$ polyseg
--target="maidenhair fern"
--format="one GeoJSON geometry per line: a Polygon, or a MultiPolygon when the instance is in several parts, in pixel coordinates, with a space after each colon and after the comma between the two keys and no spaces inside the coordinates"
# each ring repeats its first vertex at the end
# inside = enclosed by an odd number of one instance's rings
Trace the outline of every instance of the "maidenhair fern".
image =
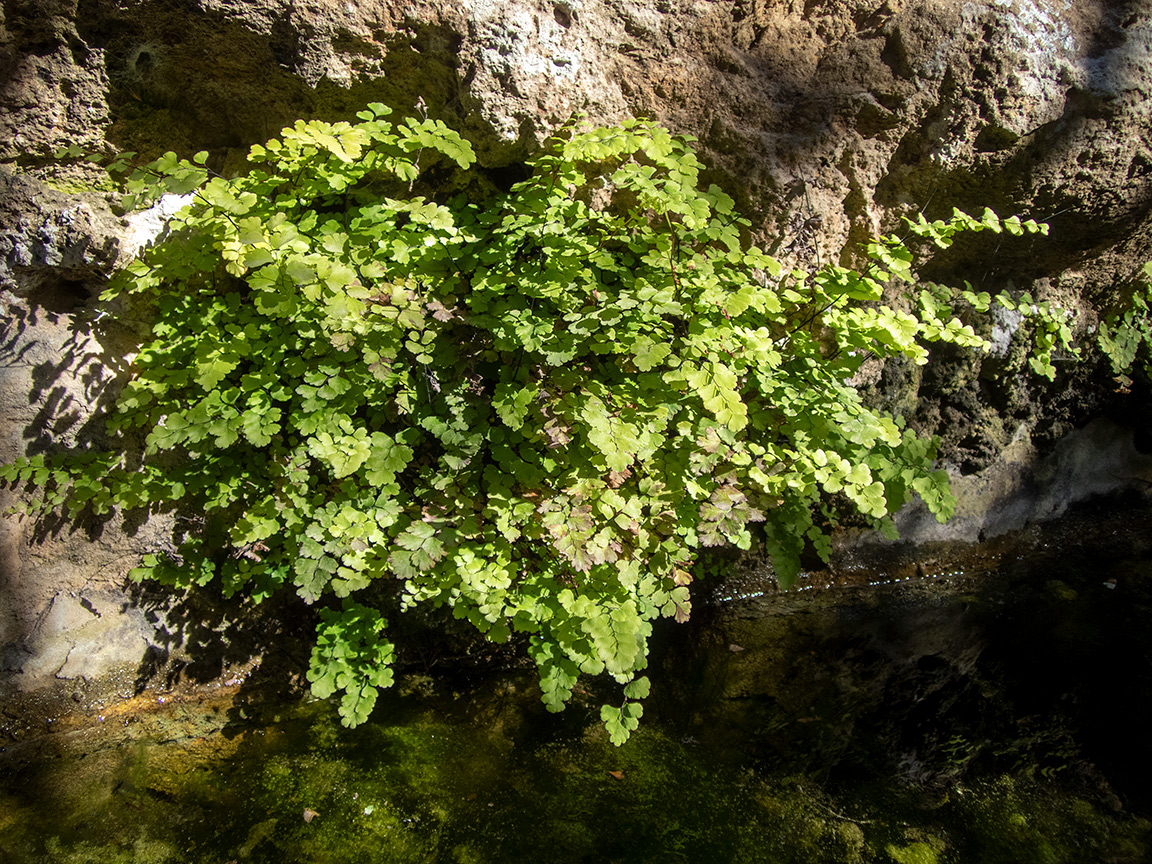
{"type": "Polygon", "coordinates": [[[1128,375],[1134,368],[1147,379],[1152,368],[1147,353],[1152,341],[1152,263],[1144,263],[1141,273],[1141,277],[1121,308],[1112,311],[1104,317],[1099,326],[1097,340],[1103,354],[1107,357],[1120,389],[1127,391],[1133,381],[1128,375]]]}
{"type": "MultiPolygon", "coordinates": [[[[916,283],[914,255],[894,236],[869,244],[865,269],[787,270],[750,242],[749,227],[723,190],[700,184],[701,165],[688,144],[648,121],[583,131],[570,126],[531,162],[532,177],[484,204],[413,196],[413,185],[431,165],[473,166],[471,146],[438,121],[408,119],[394,125],[376,103],[355,123],[299,122],[250,154],[250,171],[232,181],[209,175],[204,153],[187,162],[169,154],[129,176],[127,206],[144,205],[163,192],[195,193],[160,240],[114,278],[104,298],[119,315],[151,321],[108,429],[124,443],[118,451],[23,459],[2,470],[8,482],[41,487],[40,506],[103,514],[115,507],[181,511],[174,555],[149,554],[132,575],[186,585],[212,583],[259,599],[282,587],[325,606],[308,676],[318,697],[340,692],[345,723],[362,723],[392,672],[382,613],[370,607],[374,582],[401,580],[405,606],[447,606],[496,642],[524,633],[549,710],[562,710],[580,676],[607,673],[622,686],[621,702],[601,710],[611,738],[620,744],[639,721],[650,683],[643,675],[654,618],[688,619],[694,558],[702,547],[763,545],[783,586],[794,583],[806,547],[825,555],[838,508],[854,509],[889,532],[892,513],[916,493],[942,521],[954,508],[946,473],[933,467],[935,444],[865,405],[850,381],[866,358],[903,355],[923,364],[931,340],[981,348],[984,341],[950,313],[962,293],[916,283]],[[898,310],[881,303],[886,284],[905,282],[913,300],[898,310]]],[[[947,247],[956,231],[1040,232],[1044,226],[986,215],[909,223],[911,232],[947,247]]]]}

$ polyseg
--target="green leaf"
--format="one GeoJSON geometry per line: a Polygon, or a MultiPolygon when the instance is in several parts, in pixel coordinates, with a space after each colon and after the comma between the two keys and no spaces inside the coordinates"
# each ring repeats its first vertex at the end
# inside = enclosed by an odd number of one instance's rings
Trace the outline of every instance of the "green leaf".
{"type": "Polygon", "coordinates": [[[747,424],[747,408],[737,391],[738,378],[724,363],[712,362],[699,367],[685,364],[684,371],[685,380],[696,392],[703,402],[705,409],[712,413],[719,422],[733,431],[741,431],[747,424]]]}
{"type": "Polygon", "coordinates": [[[606,705],[601,706],[601,719],[604,723],[612,743],[616,746],[622,746],[639,726],[639,720],[643,713],[643,706],[634,702],[629,702],[618,708],[614,706],[606,705]]]}
{"type": "Polygon", "coordinates": [[[445,555],[445,546],[438,537],[437,529],[431,524],[423,522],[412,522],[395,540],[396,544],[411,554],[404,559],[419,571],[429,570],[445,555]]]}
{"type": "Polygon", "coordinates": [[[597,397],[593,396],[585,403],[581,416],[587,426],[587,434],[589,442],[602,455],[607,469],[611,471],[624,471],[633,462],[641,446],[639,428],[634,424],[624,421],[614,412],[610,412],[605,404],[597,397]]]}
{"type": "Polygon", "coordinates": [[[314,282],[316,278],[316,273],[315,269],[302,259],[294,257],[285,261],[283,265],[284,272],[292,281],[301,286],[308,285],[314,282]]]}
{"type": "Polygon", "coordinates": [[[663,363],[666,358],[670,356],[672,348],[667,342],[653,342],[649,337],[640,337],[632,344],[632,349],[634,360],[638,369],[642,371],[649,371],[656,368],[663,363]]]}
{"type": "Polygon", "coordinates": [[[403,471],[414,455],[412,448],[398,443],[391,437],[381,432],[374,432],[371,437],[370,454],[365,463],[365,479],[373,486],[385,486],[393,482],[396,476],[403,471]]]}
{"type": "Polygon", "coordinates": [[[494,399],[492,404],[502,422],[513,430],[518,430],[522,427],[527,416],[536,393],[536,387],[523,387],[513,382],[501,382],[496,387],[494,399]]]}
{"type": "Polygon", "coordinates": [[[317,558],[298,558],[294,565],[294,583],[297,587],[297,594],[308,604],[316,602],[321,596],[339,566],[339,561],[333,556],[324,554],[317,558]]]}
{"type": "Polygon", "coordinates": [[[637,661],[644,646],[642,622],[633,603],[629,601],[615,608],[599,610],[581,624],[582,628],[590,637],[599,658],[608,672],[619,680],[627,680],[637,661]]]}
{"type": "Polygon", "coordinates": [[[360,427],[351,434],[332,434],[326,431],[318,432],[307,440],[307,449],[310,454],[328,465],[337,479],[351,475],[367,462],[372,453],[372,442],[365,430],[360,427]]]}
{"type": "Polygon", "coordinates": [[[630,699],[641,700],[647,698],[650,692],[650,680],[646,677],[640,677],[628,683],[624,689],[625,696],[630,699]]]}
{"type": "Polygon", "coordinates": [[[375,610],[345,598],[340,610],[324,609],[319,613],[321,619],[307,674],[314,696],[325,700],[340,690],[344,691],[339,708],[343,726],[356,726],[367,720],[375,704],[379,689],[393,684],[391,665],[394,655],[394,645],[378,635],[388,622],[375,610]]]}

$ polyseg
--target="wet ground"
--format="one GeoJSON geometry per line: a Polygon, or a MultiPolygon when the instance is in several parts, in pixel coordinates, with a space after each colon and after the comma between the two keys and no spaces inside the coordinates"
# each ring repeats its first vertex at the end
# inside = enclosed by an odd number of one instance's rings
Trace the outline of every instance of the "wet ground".
{"type": "Polygon", "coordinates": [[[845,559],[835,574],[811,574],[807,590],[779,595],[753,566],[702,592],[691,623],[659,630],[652,661],[653,691],[640,729],[622,749],[613,747],[596,721],[601,697],[592,683],[562,715],[549,715],[539,702],[532,671],[512,662],[413,664],[363,728],[343,730],[330,704],[283,700],[270,680],[154,691],[42,725],[12,722],[0,756],[0,861],[23,862],[797,862],[931,864],[974,862],[1143,862],[1152,857],[1152,785],[1145,780],[1152,753],[1146,729],[1152,701],[1152,537],[1148,509],[1132,505],[1083,509],[1068,521],[973,549],[872,550],[845,559]]]}

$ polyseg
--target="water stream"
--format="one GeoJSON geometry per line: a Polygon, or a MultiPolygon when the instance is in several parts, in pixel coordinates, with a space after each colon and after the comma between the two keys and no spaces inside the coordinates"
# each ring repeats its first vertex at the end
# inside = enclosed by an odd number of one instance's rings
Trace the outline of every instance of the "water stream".
{"type": "Polygon", "coordinates": [[[659,629],[652,661],[654,688],[640,729],[622,749],[613,747],[595,720],[603,695],[592,683],[562,715],[549,715],[539,702],[532,670],[511,662],[412,669],[361,729],[343,730],[331,705],[264,697],[255,689],[149,691],[98,715],[10,737],[0,753],[0,861],[7,862],[552,862],[748,862],[946,864],[973,862],[1142,862],[1152,855],[1151,745],[1146,728],[1152,702],[1152,542],[1146,508],[1090,509],[1063,523],[974,549],[860,554],[833,574],[812,574],[807,591],[779,594],[755,567],[702,594],[690,624],[659,629]]]}

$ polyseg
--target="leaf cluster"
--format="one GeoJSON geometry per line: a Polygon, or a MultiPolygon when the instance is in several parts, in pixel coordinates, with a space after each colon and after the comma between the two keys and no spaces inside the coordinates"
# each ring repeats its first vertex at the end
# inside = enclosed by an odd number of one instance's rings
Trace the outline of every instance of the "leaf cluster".
{"type": "Polygon", "coordinates": [[[1152,317],[1149,313],[1152,308],[1152,262],[1143,265],[1140,280],[1125,303],[1105,316],[1098,327],[1097,340],[1102,351],[1107,358],[1121,388],[1126,391],[1133,382],[1129,375],[1135,369],[1141,372],[1145,378],[1152,376],[1152,365],[1149,360],[1148,350],[1152,345],[1152,317]]]}
{"type": "MultiPolygon", "coordinates": [[[[891,514],[915,494],[943,521],[955,507],[945,472],[933,466],[937,445],[863,403],[851,380],[866,358],[904,356],[926,363],[926,343],[986,344],[950,310],[961,299],[987,309],[988,296],[917,285],[913,252],[896,236],[869,244],[865,269],[788,270],[750,242],[749,225],[722,189],[700,183],[701,164],[687,142],[644,120],[584,131],[572,124],[531,162],[532,176],[504,195],[481,203],[412,195],[413,182],[436,163],[468,168],[476,161],[469,144],[437,120],[408,118],[393,124],[384,105],[372,104],[355,123],[298,122],[250,153],[250,172],[228,181],[170,153],[128,176],[126,207],[147,203],[163,193],[195,194],[158,241],[113,279],[104,299],[151,321],[108,429],[125,443],[118,452],[20,460],[0,472],[4,479],[45,489],[42,506],[107,513],[113,508],[178,509],[197,518],[180,522],[176,555],[149,555],[133,575],[184,584],[212,582],[259,599],[287,587],[309,604],[334,595],[342,605],[323,609],[308,679],[319,697],[342,692],[341,714],[349,725],[366,719],[378,688],[390,684],[393,646],[382,638],[383,615],[366,604],[375,584],[402,584],[403,605],[445,606],[496,642],[524,633],[548,709],[562,710],[581,675],[608,674],[623,687],[622,705],[604,705],[602,716],[616,744],[636,728],[650,684],[642,674],[655,618],[688,619],[694,560],[704,547],[764,547],[783,586],[794,583],[806,548],[827,556],[829,528],[848,510],[892,532],[891,514]],[[881,301],[890,284],[906,284],[912,311],[896,310],[881,301]]],[[[910,231],[944,247],[962,230],[1044,231],[1036,224],[989,213],[909,223],[910,231]]]]}

